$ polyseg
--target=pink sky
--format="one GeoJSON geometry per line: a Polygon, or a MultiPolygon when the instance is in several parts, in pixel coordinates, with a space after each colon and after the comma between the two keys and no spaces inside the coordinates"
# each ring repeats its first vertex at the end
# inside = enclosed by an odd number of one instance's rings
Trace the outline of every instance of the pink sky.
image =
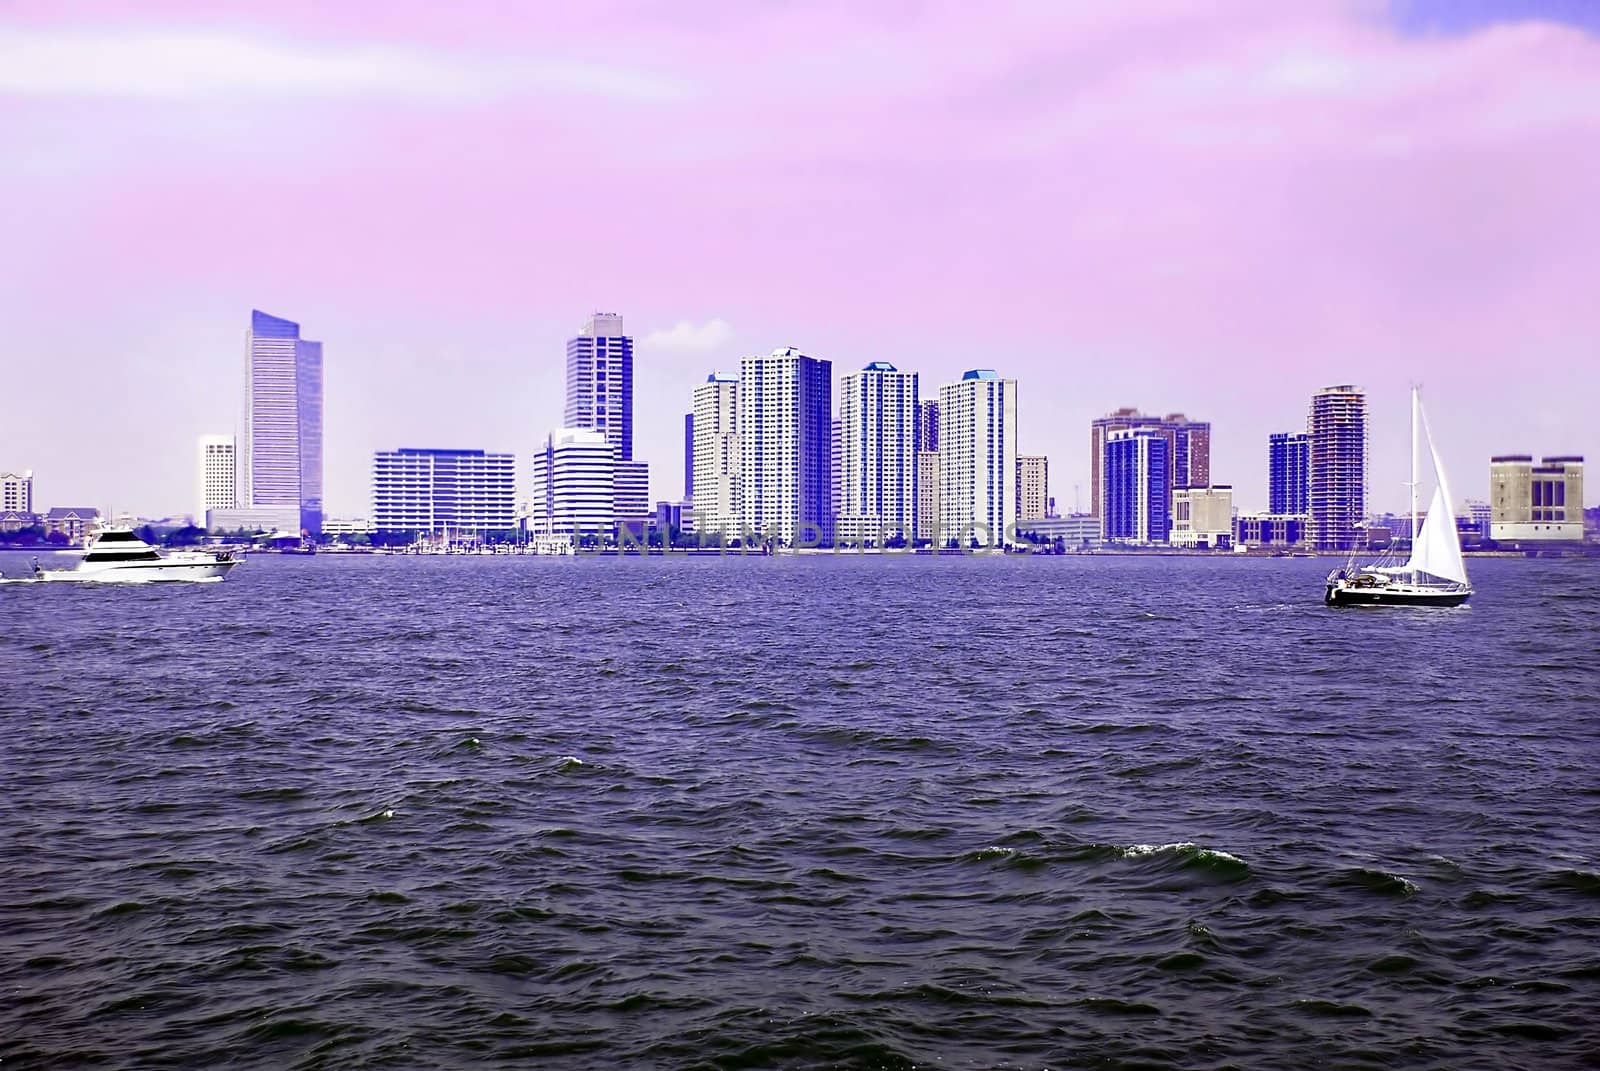
{"type": "Polygon", "coordinates": [[[1265,507],[1265,436],[1299,427],[1316,386],[1356,381],[1373,392],[1374,504],[1403,505],[1408,382],[1421,380],[1458,495],[1482,497],[1491,452],[1580,453],[1600,460],[1600,38],[1574,24],[1528,18],[1422,31],[1377,3],[724,4],[438,5],[69,5],[23,1],[0,12],[0,308],[8,330],[0,468],[34,468],[41,505],[108,505],[155,515],[192,509],[195,435],[231,430],[239,404],[243,332],[252,306],[296,320],[327,348],[327,506],[335,517],[366,513],[371,451],[398,446],[479,446],[525,453],[561,416],[563,342],[594,308],[622,312],[638,340],[637,452],[651,462],[655,497],[681,495],[681,420],[694,383],[744,354],[794,344],[847,372],[875,359],[924,372],[924,391],[979,365],[1020,379],[1021,449],[1051,455],[1052,491],[1065,512],[1087,480],[1087,421],[1124,404],[1212,420],[1214,480],[1235,485],[1241,507],[1265,507]]]}

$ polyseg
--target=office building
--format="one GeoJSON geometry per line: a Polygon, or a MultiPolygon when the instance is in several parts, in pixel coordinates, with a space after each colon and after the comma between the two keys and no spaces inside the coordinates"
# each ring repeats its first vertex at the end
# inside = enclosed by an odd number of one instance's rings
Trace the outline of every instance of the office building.
{"type": "Polygon", "coordinates": [[[721,533],[730,540],[738,534],[741,521],[740,485],[739,376],[729,373],[713,373],[693,391],[693,475],[694,496],[692,502],[695,530],[701,533],[721,533]]]}
{"type": "Polygon", "coordinates": [[[229,510],[237,508],[238,502],[236,491],[237,463],[235,438],[231,436],[207,435],[199,438],[197,445],[197,499],[193,522],[198,526],[209,527],[208,516],[212,510],[229,510]]]}
{"type": "Polygon", "coordinates": [[[413,533],[419,536],[498,533],[508,532],[517,526],[515,458],[510,453],[491,453],[478,449],[403,448],[374,453],[372,484],[373,510],[371,519],[375,530],[384,533],[413,533]]]}
{"type": "Polygon", "coordinates": [[[1531,455],[1505,455],[1492,458],[1490,468],[1490,537],[1496,542],[1516,545],[1549,542],[1578,542],[1584,538],[1583,483],[1583,458],[1578,456],[1548,456],[1536,464],[1531,455]]]}
{"type": "Polygon", "coordinates": [[[1091,421],[1091,513],[1106,519],[1109,515],[1103,507],[1105,444],[1110,432],[1138,428],[1148,428],[1160,435],[1166,443],[1168,489],[1210,484],[1210,422],[1189,420],[1184,414],[1176,413],[1161,417],[1140,413],[1138,409],[1129,407],[1091,421]]]}
{"type": "Polygon", "coordinates": [[[551,432],[532,460],[528,523],[529,533],[535,540],[576,545],[585,539],[603,542],[615,539],[618,516],[616,505],[616,448],[599,429],[562,428],[551,432]]]}
{"type": "Polygon", "coordinates": [[[235,495],[239,508],[263,507],[281,519],[284,510],[293,508],[300,516],[288,530],[302,530],[314,534],[320,530],[323,506],[323,344],[301,339],[299,324],[254,310],[246,340],[245,401],[235,495]]]}
{"type": "Polygon", "coordinates": [[[1233,545],[1233,495],[1231,486],[1219,485],[1203,488],[1180,488],[1173,491],[1170,542],[1175,546],[1196,549],[1227,549],[1233,545]]]}
{"type": "Polygon", "coordinates": [[[653,512],[649,497],[648,466],[646,462],[636,459],[628,461],[618,461],[616,465],[616,507],[618,516],[636,522],[649,517],[653,512]]]}
{"type": "Polygon", "coordinates": [[[694,414],[691,412],[684,415],[684,438],[683,442],[684,458],[684,484],[683,501],[692,503],[694,491],[694,414]]]}
{"type": "Polygon", "coordinates": [[[831,460],[832,438],[831,362],[806,356],[791,346],[764,356],[746,357],[741,363],[738,393],[740,464],[741,526],[761,539],[792,547],[803,543],[826,545],[832,543],[831,460]]]}
{"type": "Polygon", "coordinates": [[[1063,550],[1081,550],[1100,546],[1103,541],[1101,519],[1090,514],[1072,514],[1064,517],[1049,517],[1019,521],[1019,529],[1037,542],[1054,543],[1059,540],[1063,550]]]}
{"type": "Polygon", "coordinates": [[[15,513],[19,515],[30,515],[34,513],[34,495],[33,490],[34,478],[32,470],[19,470],[17,471],[0,471],[0,513],[15,513]]]}
{"type": "Polygon", "coordinates": [[[1106,434],[1103,463],[1103,496],[1106,515],[1102,520],[1105,538],[1110,541],[1137,544],[1165,543],[1170,531],[1170,478],[1168,453],[1171,440],[1157,427],[1110,429],[1106,434]]]}
{"type": "Polygon", "coordinates": [[[962,546],[1001,546],[1009,539],[1016,518],[1017,380],[1001,378],[993,369],[976,369],[965,372],[960,381],[941,386],[939,401],[939,460],[941,541],[962,546]]]}
{"type": "Polygon", "coordinates": [[[916,372],[901,372],[888,362],[873,362],[841,379],[838,460],[841,495],[836,518],[838,544],[849,546],[875,546],[917,540],[919,379],[916,372]]]}
{"type": "Polygon", "coordinates": [[[1269,436],[1269,467],[1268,512],[1273,515],[1303,515],[1309,513],[1309,489],[1310,439],[1306,433],[1274,433],[1269,436]]]}
{"type": "Polygon", "coordinates": [[[1047,517],[1051,511],[1048,490],[1048,458],[1043,455],[1021,455],[1017,457],[1016,471],[1017,488],[1016,492],[1017,512],[1020,520],[1035,520],[1047,517]]]}
{"type": "Polygon", "coordinates": [[[1312,398],[1308,420],[1308,510],[1311,545],[1320,550],[1350,550],[1365,546],[1366,484],[1368,447],[1368,411],[1366,393],[1353,385],[1323,387],[1312,398]]]}
{"type": "Polygon", "coordinates": [[[621,315],[597,312],[590,316],[580,333],[567,341],[565,428],[598,430],[614,448],[616,461],[633,461],[633,388],[634,340],[625,334],[621,315]]]}

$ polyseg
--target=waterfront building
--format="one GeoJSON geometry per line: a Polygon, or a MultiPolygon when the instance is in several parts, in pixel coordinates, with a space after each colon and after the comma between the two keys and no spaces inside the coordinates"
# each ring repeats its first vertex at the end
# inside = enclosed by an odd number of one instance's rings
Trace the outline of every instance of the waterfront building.
{"type": "Polygon", "coordinates": [[[939,504],[941,488],[939,451],[935,450],[919,450],[916,456],[917,470],[917,542],[928,543],[934,541],[941,531],[941,518],[939,504]]]}
{"type": "Polygon", "coordinates": [[[1366,545],[1363,523],[1366,513],[1366,485],[1368,446],[1368,409],[1365,391],[1349,384],[1322,388],[1312,397],[1308,421],[1308,511],[1312,546],[1324,550],[1352,550],[1366,545]]]}
{"type": "Polygon", "coordinates": [[[1519,544],[1582,541],[1584,537],[1583,485],[1583,458],[1579,456],[1546,456],[1536,465],[1531,455],[1504,455],[1492,458],[1490,466],[1490,537],[1497,543],[1519,544]]]}
{"type": "Polygon", "coordinates": [[[738,534],[741,521],[739,415],[739,378],[732,373],[713,373],[693,391],[693,494],[692,503],[695,527],[698,532],[719,532],[730,540],[738,534]]]}
{"type": "Polygon", "coordinates": [[[841,379],[836,462],[841,470],[835,479],[843,485],[836,513],[837,543],[847,546],[879,546],[895,541],[913,542],[917,539],[919,374],[899,371],[891,363],[875,361],[841,379]]]}
{"type": "Polygon", "coordinates": [[[742,361],[738,389],[740,465],[741,528],[785,546],[807,543],[827,545],[833,540],[831,489],[831,363],[787,346],[768,355],[747,357],[742,361]]]}
{"type": "Polygon", "coordinates": [[[56,507],[51,509],[40,519],[48,534],[61,534],[74,543],[83,541],[97,532],[99,528],[101,517],[100,511],[96,508],[88,507],[56,507]]]}
{"type": "Polygon", "coordinates": [[[1306,433],[1274,433],[1269,436],[1269,469],[1268,512],[1275,515],[1304,514],[1309,513],[1309,498],[1310,438],[1306,433]]]}
{"type": "Polygon", "coordinates": [[[1198,549],[1226,549],[1233,545],[1233,489],[1227,485],[1215,485],[1208,487],[1179,488],[1173,491],[1171,541],[1174,546],[1198,549]]]}
{"type": "Polygon", "coordinates": [[[1487,540],[1491,538],[1492,508],[1488,502],[1474,499],[1468,499],[1460,516],[1468,521],[1480,540],[1487,540]]]}
{"type": "Polygon", "coordinates": [[[958,382],[941,385],[939,403],[939,460],[941,541],[962,546],[999,546],[1005,543],[1017,518],[1016,491],[1017,423],[1017,380],[1000,377],[993,369],[968,370],[958,382]]]}
{"type": "Polygon", "coordinates": [[[833,520],[836,535],[838,517],[841,506],[843,492],[842,485],[842,425],[840,419],[835,418],[831,420],[830,435],[830,489],[828,515],[833,520]]]}
{"type": "Polygon", "coordinates": [[[208,435],[199,437],[197,444],[197,498],[194,524],[206,527],[209,511],[220,509],[235,509],[238,504],[236,489],[237,468],[236,443],[233,436],[208,435]]]}
{"type": "Polygon", "coordinates": [[[1309,519],[1303,514],[1240,513],[1233,521],[1233,541],[1235,546],[1284,548],[1304,546],[1308,540],[1309,519]]]}
{"type": "Polygon", "coordinates": [[[207,513],[204,527],[211,531],[224,533],[253,532],[282,533],[293,536],[301,532],[302,513],[298,505],[280,506],[241,506],[231,509],[212,509],[207,513]]]}
{"type": "Polygon", "coordinates": [[[0,512],[32,515],[34,511],[34,478],[32,470],[18,470],[16,471],[0,471],[0,512]]]}
{"type": "Polygon", "coordinates": [[[1160,417],[1141,413],[1137,408],[1126,407],[1091,422],[1091,513],[1105,520],[1109,515],[1103,507],[1105,444],[1111,432],[1139,428],[1148,428],[1160,435],[1167,444],[1168,489],[1192,486],[1207,486],[1210,482],[1210,422],[1189,420],[1182,412],[1160,417]]]}
{"type": "Polygon", "coordinates": [[[618,518],[616,506],[616,448],[599,429],[562,428],[552,431],[532,458],[528,527],[534,539],[575,545],[587,536],[604,542],[615,537],[618,518]]]}
{"type": "Polygon", "coordinates": [[[696,532],[694,511],[687,502],[660,501],[656,504],[653,522],[654,529],[663,535],[663,546],[667,546],[673,535],[680,536],[696,532]]]}
{"type": "Polygon", "coordinates": [[[1170,480],[1169,439],[1157,427],[1109,429],[1106,434],[1103,463],[1104,535],[1108,541],[1138,544],[1165,543],[1168,539],[1170,524],[1170,480]]]}
{"type": "Polygon", "coordinates": [[[288,530],[316,533],[320,530],[323,505],[323,348],[320,342],[301,339],[299,324],[254,310],[246,339],[246,389],[235,496],[239,507],[295,508],[301,516],[288,530]]]}
{"type": "Polygon", "coordinates": [[[503,532],[516,528],[515,459],[510,453],[490,453],[480,449],[403,448],[374,453],[372,482],[374,530],[385,533],[439,534],[503,532]]]}
{"type": "Polygon", "coordinates": [[[1043,455],[1019,455],[1017,459],[1016,472],[1017,487],[1016,492],[1017,511],[1019,520],[1030,520],[1046,518],[1050,513],[1050,501],[1048,493],[1048,458],[1043,455]]]}
{"type": "Polygon", "coordinates": [[[352,519],[325,519],[322,528],[322,535],[326,537],[341,537],[357,535],[369,535],[379,530],[372,520],[362,518],[352,519]]]}
{"type": "Polygon", "coordinates": [[[648,467],[646,462],[637,459],[616,462],[616,507],[618,516],[636,522],[647,519],[653,511],[650,505],[649,492],[648,467]]]}

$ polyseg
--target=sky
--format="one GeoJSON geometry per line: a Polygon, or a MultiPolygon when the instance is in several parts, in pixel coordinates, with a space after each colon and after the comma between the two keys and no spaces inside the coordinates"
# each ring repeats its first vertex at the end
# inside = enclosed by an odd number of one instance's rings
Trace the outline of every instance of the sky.
{"type": "Polygon", "coordinates": [[[573,4],[79,3],[9,0],[0,10],[0,307],[5,324],[0,469],[34,469],[37,505],[94,505],[159,517],[193,510],[196,436],[233,430],[241,404],[244,333],[252,307],[295,320],[326,348],[326,504],[330,517],[367,514],[372,451],[403,446],[476,447],[527,454],[562,417],[564,342],[594,310],[621,312],[636,340],[636,454],[650,462],[654,498],[682,496],[682,421],[694,384],[746,355],[790,345],[832,361],[836,377],[877,359],[920,372],[925,394],[977,366],[1019,379],[1020,451],[1050,455],[1051,491],[1063,513],[1088,503],[1088,421],[1126,404],[1213,422],[1212,474],[1246,510],[1266,507],[1266,436],[1303,427],[1309,396],[1321,385],[1355,382],[1371,392],[1373,505],[1406,506],[1408,384],[1419,382],[1458,498],[1485,496],[1490,454],[1600,454],[1600,6],[1584,0],[1089,2],[694,3],[675,0],[573,4]]]}

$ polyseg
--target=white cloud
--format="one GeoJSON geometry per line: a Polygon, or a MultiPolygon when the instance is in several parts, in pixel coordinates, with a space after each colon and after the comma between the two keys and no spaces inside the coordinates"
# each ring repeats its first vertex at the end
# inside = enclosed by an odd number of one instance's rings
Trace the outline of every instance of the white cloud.
{"type": "Polygon", "coordinates": [[[641,340],[641,345],[684,352],[705,352],[720,348],[732,341],[734,334],[731,325],[719,318],[714,318],[701,325],[696,325],[688,321],[681,321],[671,328],[652,331],[641,340]]]}
{"type": "Polygon", "coordinates": [[[312,45],[236,34],[169,31],[108,32],[67,29],[0,29],[0,93],[29,96],[206,97],[225,95],[340,97],[345,96],[392,96],[462,101],[527,91],[642,100],[681,97],[688,91],[682,83],[641,70],[568,61],[468,55],[369,45],[312,45]]]}

